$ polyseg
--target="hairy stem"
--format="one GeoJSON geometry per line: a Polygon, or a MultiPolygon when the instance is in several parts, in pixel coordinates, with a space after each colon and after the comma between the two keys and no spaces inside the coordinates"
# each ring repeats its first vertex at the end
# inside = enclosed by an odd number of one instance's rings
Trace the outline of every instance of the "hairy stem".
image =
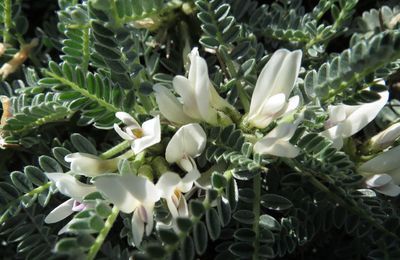
{"type": "Polygon", "coordinates": [[[259,227],[260,209],[260,205],[261,185],[261,177],[260,173],[258,173],[254,176],[253,181],[253,190],[255,194],[254,200],[253,203],[253,212],[255,216],[255,220],[253,224],[253,231],[255,232],[254,249],[253,256],[253,260],[255,260],[259,259],[259,254],[258,256],[259,250],[259,227]]]}
{"type": "Polygon", "coordinates": [[[12,0],[4,0],[4,14],[3,12],[4,20],[4,24],[3,39],[4,43],[11,43],[12,38],[11,37],[10,31],[12,26],[12,0]]]}
{"type": "Polygon", "coordinates": [[[123,141],[123,142],[113,147],[100,155],[100,158],[105,159],[106,159],[110,158],[119,153],[123,151],[129,147],[130,145],[129,141],[123,141]]]}
{"type": "Polygon", "coordinates": [[[87,260],[91,260],[95,258],[104,241],[112,227],[119,213],[119,210],[115,205],[112,209],[111,213],[108,217],[103,228],[98,235],[94,243],[90,248],[89,252],[87,256],[87,260]]]}

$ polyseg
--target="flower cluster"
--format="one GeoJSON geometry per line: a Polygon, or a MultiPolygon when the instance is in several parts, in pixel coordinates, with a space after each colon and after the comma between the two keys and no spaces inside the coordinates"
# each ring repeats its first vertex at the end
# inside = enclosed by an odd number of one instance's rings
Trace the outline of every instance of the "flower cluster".
{"type": "MultiPolygon", "coordinates": [[[[118,172],[118,164],[123,160],[129,160],[130,156],[121,156],[106,160],[90,154],[77,153],[66,155],[65,161],[71,163],[70,173],[48,173],[47,175],[61,193],[71,198],[52,211],[46,218],[46,223],[53,223],[65,218],[74,212],[93,207],[91,203],[85,202],[85,196],[96,191],[101,193],[109,203],[113,204],[123,213],[131,214],[133,244],[139,247],[145,234],[150,235],[154,226],[153,214],[156,203],[164,201],[172,217],[169,226],[174,226],[174,218],[181,216],[189,216],[187,197],[194,189],[203,188],[195,182],[202,176],[195,159],[203,153],[207,144],[207,135],[200,124],[218,125],[227,123],[232,123],[236,120],[229,117],[229,111],[238,113],[228,102],[219,95],[209,79],[207,63],[199,54],[195,47],[189,55],[191,63],[187,78],[183,76],[176,76],[173,80],[173,88],[180,97],[176,97],[170,89],[160,84],[154,85],[155,97],[160,114],[140,124],[127,112],[117,112],[116,116],[125,126],[121,128],[118,124],[114,124],[114,129],[119,136],[130,144],[134,156],[146,153],[147,149],[163,140],[161,122],[166,122],[175,132],[166,145],[164,158],[169,165],[154,178],[154,174],[147,176],[131,172],[118,172]],[[88,178],[86,183],[78,181],[83,178],[88,178]]],[[[295,114],[300,105],[300,96],[291,96],[301,67],[302,52],[280,49],[274,53],[259,75],[251,100],[249,112],[243,116],[241,124],[247,129],[256,133],[252,138],[254,153],[269,156],[295,158],[301,153],[301,149],[292,144],[291,140],[303,119],[302,112],[295,114]]],[[[343,146],[343,140],[357,133],[376,117],[388,100],[388,91],[379,92],[380,99],[371,103],[353,106],[342,104],[328,106],[329,119],[325,123],[325,128],[319,133],[332,141],[332,146],[339,149],[343,146]]],[[[357,171],[369,178],[365,183],[383,194],[394,196],[400,194],[400,188],[395,185],[400,174],[397,156],[400,148],[398,147],[386,152],[360,166],[357,171]]],[[[397,123],[384,132],[372,138],[371,142],[383,149],[389,146],[392,141],[399,136],[397,123]]],[[[59,232],[68,230],[68,225],[59,232]]]]}

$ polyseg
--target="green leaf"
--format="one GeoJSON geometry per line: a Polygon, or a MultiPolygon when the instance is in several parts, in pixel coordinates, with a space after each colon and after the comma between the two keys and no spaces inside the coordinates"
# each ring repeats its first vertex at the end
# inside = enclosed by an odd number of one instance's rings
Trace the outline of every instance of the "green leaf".
{"type": "Polygon", "coordinates": [[[195,249],[193,241],[191,237],[189,236],[187,236],[183,242],[182,245],[180,252],[180,256],[182,260],[190,260],[194,259],[195,255],[195,249]]]}
{"type": "Polygon", "coordinates": [[[76,240],[76,238],[62,238],[61,240],[57,242],[55,249],[56,252],[63,252],[76,251],[77,248],[79,248],[79,246],[76,240]]]}
{"type": "Polygon", "coordinates": [[[39,164],[42,169],[46,172],[50,173],[55,172],[63,172],[62,168],[55,159],[45,155],[43,155],[39,157],[39,164]]]}
{"type": "Polygon", "coordinates": [[[29,180],[27,176],[23,173],[18,171],[15,171],[10,174],[10,176],[12,181],[14,185],[17,189],[23,193],[27,193],[31,190],[33,189],[32,183],[29,180]]]}
{"type": "Polygon", "coordinates": [[[203,206],[202,202],[195,200],[191,200],[189,206],[190,211],[194,217],[200,217],[204,214],[205,210],[204,206],[203,206]]]}
{"type": "Polygon", "coordinates": [[[75,133],[71,135],[71,141],[73,145],[78,152],[86,153],[90,154],[97,155],[97,150],[93,144],[86,138],[81,135],[82,134],[75,133]]]}
{"type": "Polygon", "coordinates": [[[229,250],[231,253],[238,257],[243,258],[248,258],[252,256],[254,251],[254,247],[250,244],[245,242],[237,242],[230,245],[229,250]]]}
{"type": "Polygon", "coordinates": [[[158,232],[159,235],[162,242],[163,242],[170,245],[175,244],[179,241],[179,237],[177,236],[173,230],[161,229],[159,229],[158,232]]]}
{"type": "Polygon", "coordinates": [[[293,205],[291,202],[291,201],[284,197],[276,194],[265,194],[261,196],[260,201],[262,206],[268,209],[271,209],[279,211],[286,210],[292,207],[293,205]]]}
{"type": "Polygon", "coordinates": [[[234,234],[234,238],[240,241],[252,242],[256,238],[256,234],[255,233],[252,229],[248,228],[242,228],[237,230],[236,230],[234,234]]]}
{"type": "Polygon", "coordinates": [[[207,248],[208,242],[207,230],[204,223],[202,222],[198,222],[194,227],[193,231],[193,235],[194,243],[197,254],[201,255],[205,252],[207,248]]]}
{"type": "Polygon", "coordinates": [[[28,178],[31,182],[38,186],[40,186],[48,182],[48,180],[46,176],[43,172],[43,171],[38,168],[34,166],[26,166],[24,169],[24,171],[28,178]]]}
{"type": "Polygon", "coordinates": [[[179,217],[177,217],[176,222],[178,227],[181,231],[186,233],[189,232],[192,227],[193,224],[191,220],[187,218],[179,217]]]}
{"type": "Polygon", "coordinates": [[[274,231],[278,231],[282,228],[281,227],[277,220],[271,216],[270,215],[264,214],[265,215],[261,215],[259,221],[260,226],[261,226],[267,229],[274,231]]]}
{"type": "MultiPolygon", "coordinates": [[[[105,202],[99,201],[95,203],[97,204],[96,205],[95,209],[97,214],[101,217],[106,218],[110,215],[112,210],[111,210],[110,206],[108,206],[105,202]]],[[[85,200],[87,200],[87,196],[86,195],[85,200]]]]}
{"type": "Polygon", "coordinates": [[[210,237],[212,240],[216,240],[220,235],[221,231],[220,221],[219,220],[219,216],[217,212],[214,208],[210,208],[206,213],[206,222],[208,230],[210,237]]]}
{"type": "Polygon", "coordinates": [[[233,218],[241,223],[246,224],[253,224],[255,220],[255,216],[253,212],[248,210],[238,210],[233,214],[233,218]]]}

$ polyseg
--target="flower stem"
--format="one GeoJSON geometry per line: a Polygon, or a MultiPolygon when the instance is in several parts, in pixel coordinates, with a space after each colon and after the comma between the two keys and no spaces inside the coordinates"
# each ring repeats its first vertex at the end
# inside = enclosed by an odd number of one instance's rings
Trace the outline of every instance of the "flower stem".
{"type": "Polygon", "coordinates": [[[253,260],[255,260],[259,259],[259,254],[258,256],[259,250],[259,226],[260,210],[260,206],[261,186],[261,177],[260,173],[258,173],[254,176],[253,181],[253,190],[255,194],[254,200],[253,203],[253,212],[255,215],[255,220],[253,224],[253,230],[255,234],[253,260]]]}
{"type": "Polygon", "coordinates": [[[101,230],[94,243],[91,247],[88,254],[87,259],[88,260],[93,260],[96,256],[104,241],[112,227],[119,213],[119,209],[115,206],[114,206],[111,213],[108,217],[102,230],[101,230]]]}
{"type": "Polygon", "coordinates": [[[119,153],[123,151],[129,147],[130,145],[129,141],[124,141],[119,144],[108,150],[100,155],[100,158],[105,159],[106,159],[110,158],[119,153]]]}
{"type": "Polygon", "coordinates": [[[4,13],[3,11],[4,19],[4,24],[3,39],[4,43],[10,43],[11,41],[11,36],[10,32],[12,25],[12,1],[10,0],[5,0],[4,3],[4,13]]]}

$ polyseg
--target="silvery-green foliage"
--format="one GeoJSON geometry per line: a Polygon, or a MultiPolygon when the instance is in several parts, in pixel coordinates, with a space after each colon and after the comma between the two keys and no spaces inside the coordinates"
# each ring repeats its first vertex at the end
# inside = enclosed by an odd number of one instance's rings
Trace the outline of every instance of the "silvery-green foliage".
{"type": "MultiPolygon", "coordinates": [[[[271,1],[267,4],[256,0],[91,0],[27,1],[4,0],[0,5],[0,39],[8,45],[0,58],[1,66],[11,59],[21,46],[37,36],[41,42],[29,55],[27,61],[0,83],[0,95],[9,97],[13,114],[0,129],[0,177],[0,253],[6,257],[27,259],[66,258],[137,259],[285,259],[334,257],[340,259],[397,259],[400,254],[400,225],[397,199],[381,195],[364,185],[365,178],[357,172],[358,165],[374,155],[368,148],[367,139],[399,119],[400,21],[400,8],[395,1],[374,1],[339,0],[299,1],[285,0],[271,1]],[[201,174],[194,189],[186,195],[189,215],[173,218],[164,199],[154,205],[155,228],[139,245],[135,245],[132,229],[132,214],[119,213],[101,192],[88,193],[80,202],[92,205],[56,224],[44,224],[45,216],[67,199],[47,177],[46,173],[68,173],[71,165],[64,159],[66,155],[77,152],[108,158],[109,154],[118,155],[130,148],[111,128],[119,122],[114,113],[121,111],[127,112],[142,123],[159,112],[152,87],[159,83],[173,91],[173,76],[185,75],[189,67],[188,55],[193,47],[199,47],[200,54],[207,62],[210,83],[236,110],[221,111],[231,119],[230,123],[213,126],[200,122],[208,138],[204,151],[194,160],[201,174]],[[301,97],[301,105],[294,116],[276,120],[265,129],[250,128],[242,120],[249,108],[249,102],[261,70],[275,51],[281,48],[303,51],[302,67],[293,92],[301,97]],[[388,86],[391,98],[376,119],[355,136],[348,138],[341,150],[334,149],[332,141],[321,135],[328,117],[327,106],[336,104],[361,105],[377,101],[388,86]],[[254,143],[277,125],[301,117],[301,122],[289,142],[299,148],[299,156],[289,159],[253,153],[254,143]],[[56,234],[68,223],[67,234],[56,234]],[[386,87],[377,82],[376,78],[385,79],[386,87]]],[[[144,153],[121,160],[116,171],[122,174],[136,174],[148,177],[155,183],[165,170],[179,171],[178,166],[168,164],[165,159],[165,148],[178,127],[162,120],[162,141],[144,153]]],[[[82,183],[93,184],[93,178],[77,177],[82,183]]]]}

